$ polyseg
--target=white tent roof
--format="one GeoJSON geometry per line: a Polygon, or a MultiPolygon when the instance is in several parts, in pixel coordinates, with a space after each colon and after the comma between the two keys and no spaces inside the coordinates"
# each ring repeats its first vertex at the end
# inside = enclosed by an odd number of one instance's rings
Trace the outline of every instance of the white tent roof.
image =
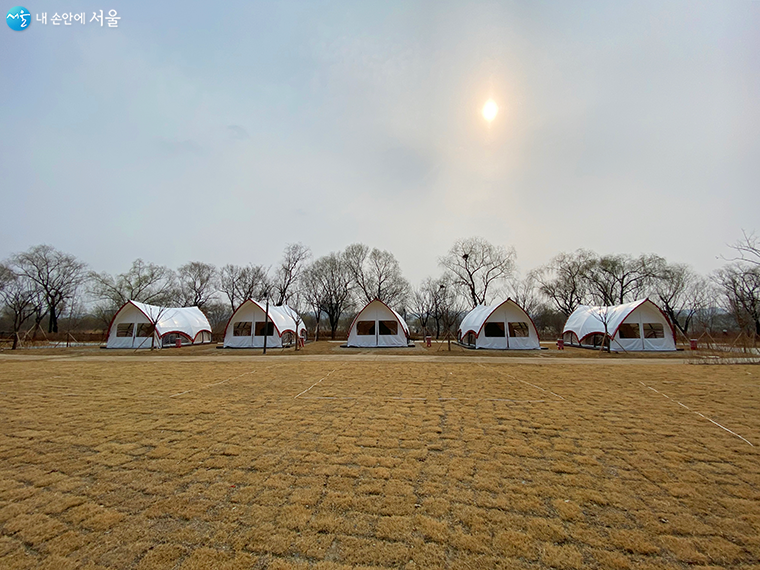
{"type": "Polygon", "coordinates": [[[134,301],[129,301],[128,304],[132,304],[146,316],[151,322],[155,324],[156,331],[160,337],[169,332],[181,332],[193,339],[202,331],[206,331],[211,332],[211,328],[208,320],[198,307],[173,308],[156,306],[134,301]]]}
{"type": "Polygon", "coordinates": [[[461,337],[472,331],[476,336],[489,316],[498,306],[478,305],[467,314],[462,321],[459,328],[461,337]]]}
{"type": "Polygon", "coordinates": [[[295,310],[286,305],[278,306],[269,306],[269,316],[281,335],[287,331],[295,333],[299,336],[302,331],[306,330],[306,326],[298,314],[295,310]],[[296,332],[296,326],[298,330],[296,332]]]}
{"type": "MultiPolygon", "coordinates": [[[[296,326],[298,327],[297,336],[301,336],[302,331],[306,331],[307,328],[301,318],[295,310],[286,305],[276,306],[270,304],[269,309],[269,319],[274,325],[279,337],[285,332],[289,332],[296,333],[296,326]]],[[[252,299],[248,299],[237,308],[235,312],[236,314],[246,303],[250,303],[256,306],[264,313],[266,308],[265,304],[252,299]]],[[[232,322],[234,314],[229,321],[232,322]]]]}
{"type": "Polygon", "coordinates": [[[571,314],[566,323],[563,332],[573,332],[581,340],[588,335],[596,333],[604,334],[604,321],[607,320],[607,331],[610,336],[614,336],[622,323],[634,310],[645,303],[651,303],[656,309],[662,311],[648,299],[643,299],[628,303],[614,306],[591,306],[581,305],[571,314]]]}
{"type": "Polygon", "coordinates": [[[535,329],[535,325],[530,317],[524,309],[517,303],[508,297],[506,300],[495,305],[478,305],[465,316],[459,326],[459,335],[460,337],[472,332],[478,336],[483,326],[490,316],[499,308],[509,303],[524,313],[533,328],[535,329]]]}
{"type": "Polygon", "coordinates": [[[349,326],[349,331],[353,330],[355,324],[359,318],[372,304],[376,302],[381,304],[390,311],[391,311],[400,324],[407,337],[409,336],[409,328],[405,320],[401,316],[400,314],[390,307],[385,303],[379,299],[375,299],[367,304],[354,318],[350,327],[349,326]]]}
{"type": "Polygon", "coordinates": [[[409,336],[410,332],[409,333],[409,328],[406,322],[401,316],[400,314],[393,309],[389,307],[388,307],[394,315],[401,325],[407,337],[409,336]]]}

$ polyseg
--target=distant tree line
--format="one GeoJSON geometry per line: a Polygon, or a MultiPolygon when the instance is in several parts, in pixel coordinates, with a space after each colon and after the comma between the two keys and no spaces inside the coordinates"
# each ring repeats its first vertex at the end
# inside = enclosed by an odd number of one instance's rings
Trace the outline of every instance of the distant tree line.
{"type": "Polygon", "coordinates": [[[559,335],[565,320],[580,304],[613,305],[648,297],[658,304],[685,338],[696,331],[741,331],[760,337],[760,239],[747,232],[732,246],[723,267],[707,276],[699,275],[686,264],[672,263],[655,254],[635,256],[624,254],[599,255],[589,250],[559,253],[548,263],[520,276],[516,267],[516,250],[475,237],[457,240],[445,256],[439,258],[440,275],[427,277],[414,289],[404,276],[393,253],[357,243],[314,260],[309,247],[299,243],[286,245],[281,261],[274,267],[253,264],[217,266],[195,260],[174,269],[137,259],[123,274],[91,271],[84,262],[49,245],[38,245],[0,261],[0,330],[10,334],[15,349],[21,337],[36,339],[41,332],[58,333],[63,319],[69,330],[106,329],[117,310],[129,300],[164,306],[198,306],[208,317],[216,333],[220,333],[234,310],[247,299],[268,300],[275,305],[287,304],[302,314],[316,339],[327,329],[332,339],[367,302],[378,298],[402,314],[416,333],[440,337],[448,332],[454,334],[461,319],[473,307],[509,297],[525,308],[545,338],[559,335]]]}

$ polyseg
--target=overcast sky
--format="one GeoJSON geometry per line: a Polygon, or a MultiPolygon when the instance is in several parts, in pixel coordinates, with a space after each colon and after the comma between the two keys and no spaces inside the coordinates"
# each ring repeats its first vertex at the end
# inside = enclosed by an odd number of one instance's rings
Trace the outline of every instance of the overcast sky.
{"type": "Polygon", "coordinates": [[[287,242],[302,241],[319,257],[357,241],[395,253],[412,284],[440,272],[437,261],[457,238],[479,235],[496,244],[515,246],[522,271],[544,263],[557,253],[583,247],[602,253],[657,253],[706,273],[722,264],[717,258],[746,230],[760,230],[760,1],[682,2],[238,2],[69,1],[24,4],[33,14],[86,11],[116,9],[121,18],[118,29],[92,23],[63,26],[34,22],[23,32],[0,28],[0,189],[1,195],[0,258],[43,242],[78,256],[99,271],[124,272],[136,257],[175,267],[187,261],[275,264],[287,242]],[[490,127],[480,110],[490,97],[501,107],[490,127]]]}

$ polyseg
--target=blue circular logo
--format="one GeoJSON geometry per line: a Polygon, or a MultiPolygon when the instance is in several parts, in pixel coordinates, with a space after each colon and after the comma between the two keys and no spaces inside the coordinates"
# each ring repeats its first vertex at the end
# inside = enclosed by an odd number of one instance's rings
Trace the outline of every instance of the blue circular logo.
{"type": "Polygon", "coordinates": [[[31,13],[25,7],[17,6],[10,9],[7,14],[6,19],[8,26],[15,31],[22,31],[28,28],[31,22],[31,13]]]}

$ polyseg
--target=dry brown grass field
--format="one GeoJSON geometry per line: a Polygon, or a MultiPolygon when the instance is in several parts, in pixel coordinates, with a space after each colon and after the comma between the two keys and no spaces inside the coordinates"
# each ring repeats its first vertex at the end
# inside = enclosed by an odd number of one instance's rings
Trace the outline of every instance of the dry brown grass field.
{"type": "Polygon", "coordinates": [[[760,366],[692,366],[680,363],[522,363],[506,358],[483,363],[440,359],[434,362],[361,361],[348,358],[326,361],[285,358],[171,360],[130,358],[9,360],[0,358],[0,568],[240,569],[445,568],[609,568],[613,569],[760,568],[760,366]]]}

